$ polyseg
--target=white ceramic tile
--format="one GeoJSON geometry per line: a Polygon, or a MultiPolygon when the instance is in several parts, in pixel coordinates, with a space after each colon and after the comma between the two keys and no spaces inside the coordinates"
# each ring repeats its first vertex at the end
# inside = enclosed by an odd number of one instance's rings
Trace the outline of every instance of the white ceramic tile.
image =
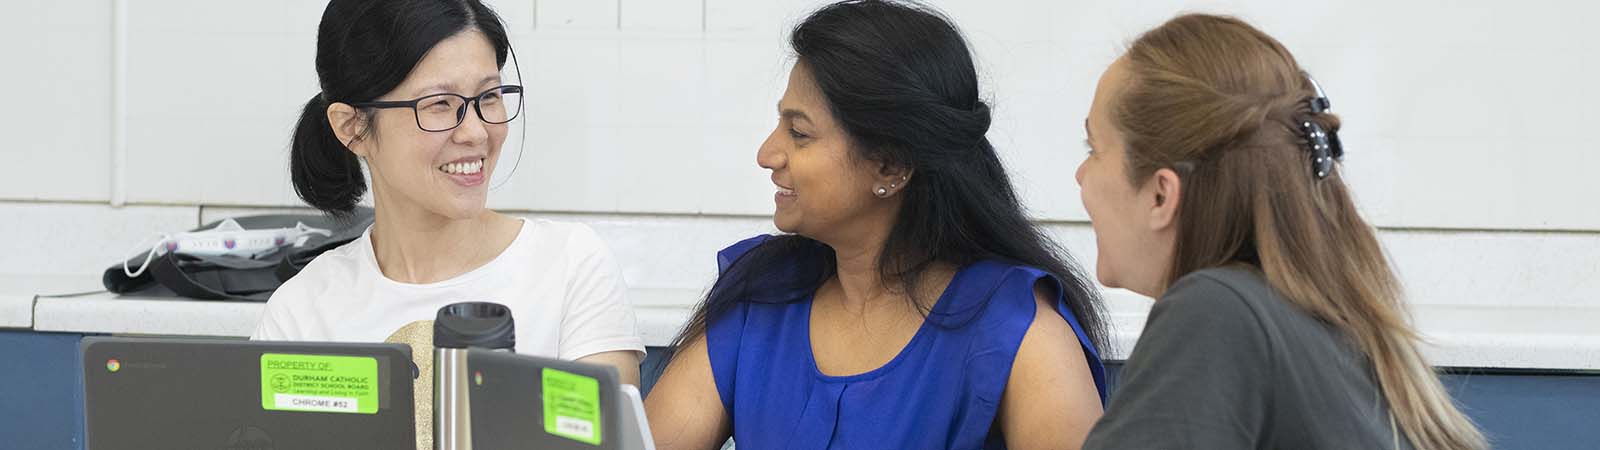
{"type": "MultiPolygon", "coordinates": [[[[1391,164],[1378,169],[1391,175],[1382,179],[1395,186],[1391,192],[1360,191],[1368,196],[1389,196],[1384,202],[1391,208],[1379,225],[1429,228],[1538,229],[1600,230],[1600,209],[1580,206],[1593,203],[1600,189],[1591,183],[1582,182],[1595,164],[1600,164],[1600,152],[1572,152],[1559,160],[1528,155],[1530,148],[1555,148],[1565,146],[1600,148],[1600,138],[1565,139],[1531,136],[1516,138],[1426,137],[1417,136],[1375,141],[1393,148],[1376,150],[1391,152],[1391,164]]],[[[1347,155],[1347,164],[1372,163],[1361,160],[1353,151],[1347,155]]]]}
{"type": "Polygon", "coordinates": [[[703,165],[704,153],[695,150],[704,148],[704,137],[695,126],[611,127],[603,131],[620,156],[607,162],[609,181],[606,186],[617,191],[616,211],[647,211],[659,213],[686,214],[723,211],[716,205],[705,205],[701,196],[719,188],[702,178],[686,178],[684,174],[693,172],[703,165]],[[648,151],[651,149],[680,149],[673,151],[648,151]]]}
{"type": "Polygon", "coordinates": [[[763,136],[775,126],[777,119],[776,104],[784,92],[793,62],[792,53],[780,40],[733,39],[727,40],[709,40],[704,43],[704,86],[696,90],[703,93],[707,107],[704,113],[711,124],[759,132],[763,136]]]}
{"type": "Polygon", "coordinates": [[[0,131],[9,137],[0,154],[13,169],[0,180],[0,199],[23,200],[106,200],[110,198],[111,118],[111,10],[106,2],[75,0],[52,2],[23,2],[6,5],[7,12],[0,16],[0,40],[5,41],[7,70],[0,71],[0,84],[8,86],[7,96],[13,107],[0,109],[0,131]]]}
{"type": "MultiPolygon", "coordinates": [[[[518,213],[521,215],[588,224],[609,245],[623,269],[625,278],[631,287],[638,289],[679,290],[698,292],[710,286],[716,274],[716,252],[736,242],[759,234],[775,232],[768,217],[668,216],[627,216],[603,214],[572,214],[518,213]]],[[[641,304],[653,306],[689,306],[699,299],[697,294],[678,303],[646,302],[641,304]]],[[[652,298],[670,300],[678,297],[659,295],[652,298]]]]}
{"type": "Polygon", "coordinates": [[[618,0],[538,0],[537,5],[537,27],[541,30],[617,30],[619,15],[618,0]]]}
{"type": "Polygon", "coordinates": [[[595,123],[612,120],[621,115],[618,88],[624,78],[621,73],[620,40],[613,38],[554,38],[536,37],[526,42],[528,61],[523,73],[529,87],[528,106],[531,127],[540,132],[557,130],[580,124],[595,123]]]}
{"type": "Polygon", "coordinates": [[[81,294],[104,290],[99,273],[88,273],[69,275],[49,275],[6,273],[0,273],[0,328],[31,329],[33,325],[35,299],[41,296],[55,296],[81,294]]]}
{"type": "Polygon", "coordinates": [[[1552,308],[1508,306],[1464,307],[1459,305],[1443,306],[1420,305],[1413,310],[1414,321],[1430,344],[1423,347],[1432,364],[1444,366],[1541,368],[1554,367],[1581,369],[1600,368],[1600,335],[1593,324],[1600,323],[1600,307],[1556,307],[1552,308]]]}
{"type": "Polygon", "coordinates": [[[522,40],[525,84],[528,88],[527,108],[514,136],[509,136],[494,176],[499,185],[490,192],[489,206],[497,208],[568,211],[614,211],[617,192],[608,186],[616,175],[605,163],[618,155],[614,146],[605,145],[607,137],[594,132],[590,124],[621,118],[619,40],[615,38],[554,38],[542,35],[522,40]],[[527,134],[520,134],[520,126],[526,126],[527,134]]]}
{"type": "Polygon", "coordinates": [[[101,274],[97,271],[74,274],[44,274],[15,272],[11,273],[0,273],[0,295],[27,296],[63,296],[78,295],[103,290],[101,274]]]}
{"type": "Polygon", "coordinates": [[[660,31],[699,34],[703,27],[703,0],[620,0],[620,24],[623,31],[660,31]]]}
{"type": "Polygon", "coordinates": [[[713,33],[730,32],[746,32],[769,29],[768,22],[768,12],[772,10],[770,2],[743,0],[703,0],[706,30],[713,33]]]}
{"type": "Polygon", "coordinates": [[[135,248],[143,241],[146,251],[158,233],[184,231],[197,227],[197,209],[193,207],[167,207],[133,206],[121,208],[89,204],[0,203],[0,216],[9,218],[0,222],[0,236],[6,236],[0,245],[0,275],[98,275],[105,269],[136,253],[135,248]]]}
{"type": "Polygon", "coordinates": [[[615,210],[616,189],[608,185],[616,175],[607,173],[605,165],[598,163],[611,155],[590,144],[598,137],[589,132],[589,128],[578,128],[538,135],[538,139],[530,139],[522,153],[521,160],[514,173],[507,175],[508,182],[489,192],[489,206],[502,209],[571,211],[615,210]]]}
{"type": "MultiPolygon", "coordinates": [[[[620,43],[620,78],[614,88],[618,93],[622,114],[601,123],[609,125],[658,127],[669,126],[694,129],[704,122],[706,113],[715,106],[707,102],[705,45],[698,39],[627,39],[620,43]]],[[[671,145],[671,141],[662,140],[668,149],[691,151],[697,147],[687,145],[671,145]]],[[[629,153],[643,151],[630,149],[629,153]]]]}
{"type": "Polygon", "coordinates": [[[948,16],[970,41],[1042,42],[1050,39],[1054,28],[1060,26],[1060,11],[1072,9],[1068,2],[1045,2],[1029,0],[991,0],[987,1],[958,1],[934,2],[930,5],[948,16]]]}
{"type": "Polygon", "coordinates": [[[995,80],[983,87],[990,89],[985,97],[991,104],[993,120],[988,137],[996,149],[1025,205],[1034,218],[1053,220],[1087,220],[1082,210],[1074,173],[1085,154],[1082,120],[1091,101],[1084,90],[1072,88],[1065,68],[1069,66],[1068,49],[1049,44],[1016,44],[1005,50],[991,53],[993,64],[984,71],[1005,75],[994,75],[995,80]],[[1060,56],[1031,61],[1030,53],[1041,53],[1060,56]]]}
{"type": "Polygon", "coordinates": [[[0,329],[30,329],[33,324],[33,309],[35,294],[0,294],[0,329]]]}
{"type": "Polygon", "coordinates": [[[292,129],[306,101],[318,93],[314,68],[316,26],[321,10],[308,3],[266,3],[239,8],[212,2],[188,2],[180,4],[142,4],[130,9],[128,59],[128,199],[135,202],[297,205],[288,181],[287,156],[292,129]],[[184,22],[225,23],[241,15],[263,18],[233,27],[205,26],[190,28],[174,23],[173,17],[190,17],[184,22]]]}
{"type": "Polygon", "coordinates": [[[65,298],[40,298],[35,308],[34,329],[38,331],[151,335],[206,336],[223,337],[250,337],[264,310],[266,303],[125,298],[104,294],[96,296],[65,298]]]}
{"type": "Polygon", "coordinates": [[[227,207],[202,207],[200,211],[200,223],[204,224],[228,218],[253,215],[284,214],[322,214],[318,211],[308,207],[265,207],[249,208],[227,207]]]}
{"type": "Polygon", "coordinates": [[[701,167],[708,173],[692,180],[699,188],[695,194],[699,201],[698,212],[710,214],[728,214],[770,216],[775,210],[774,200],[775,186],[771,180],[771,172],[758,166],[755,160],[759,147],[776,124],[769,123],[757,126],[717,127],[704,131],[704,147],[699,149],[702,156],[701,167]]]}
{"type": "Polygon", "coordinates": [[[261,122],[275,126],[243,126],[235,119],[220,117],[176,117],[130,118],[128,176],[129,202],[153,203],[256,205],[300,205],[290,182],[287,144],[293,118],[261,118],[261,122]],[[181,127],[172,124],[173,119],[184,122],[187,128],[184,135],[201,141],[229,143],[214,145],[195,145],[180,149],[168,144],[171,134],[181,127]]]}
{"type": "Polygon", "coordinates": [[[1414,304],[1433,305],[1463,305],[1525,307],[1600,307],[1600,233],[1515,233],[1416,231],[1381,233],[1380,237],[1405,285],[1409,300],[1414,304]]]}
{"type": "Polygon", "coordinates": [[[1497,334],[1474,334],[1430,333],[1423,329],[1426,340],[1422,347],[1423,355],[1434,366],[1461,367],[1560,369],[1591,370],[1600,369],[1600,340],[1593,335],[1497,334]]]}
{"type": "Polygon", "coordinates": [[[531,32],[535,30],[536,10],[536,0],[487,0],[483,2],[492,9],[501,19],[510,34],[514,34],[531,32]]]}
{"type": "MultiPolygon", "coordinates": [[[[1600,308],[1600,245],[1600,233],[1539,233],[1460,231],[1412,231],[1380,230],[1379,237],[1402,283],[1409,303],[1425,306],[1463,305],[1467,306],[1570,307],[1600,308]]],[[[1097,252],[1091,227],[1080,223],[1050,223],[1045,225],[1046,233],[1066,249],[1089,274],[1093,274],[1097,252]]]]}
{"type": "Polygon", "coordinates": [[[820,0],[705,0],[705,25],[708,35],[722,37],[734,36],[786,40],[788,31],[809,13],[822,6],[831,2],[820,0]]]}
{"type": "Polygon", "coordinates": [[[313,35],[328,2],[319,0],[294,0],[270,2],[217,2],[202,0],[169,0],[160,2],[130,2],[128,11],[129,29],[147,32],[186,32],[202,34],[249,32],[278,32],[286,27],[303,28],[309,27],[313,35]]]}

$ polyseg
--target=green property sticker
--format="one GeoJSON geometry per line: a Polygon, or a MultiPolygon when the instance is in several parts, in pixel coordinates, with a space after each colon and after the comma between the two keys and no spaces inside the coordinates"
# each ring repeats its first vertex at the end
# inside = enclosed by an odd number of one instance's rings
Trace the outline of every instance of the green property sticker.
{"type": "Polygon", "coordinates": [[[268,353],[261,356],[260,362],[262,406],[264,410],[375,414],[379,407],[378,399],[379,393],[377,360],[371,357],[283,354],[268,353]]]}
{"type": "Polygon", "coordinates": [[[545,367],[542,371],[542,390],[545,431],[550,434],[600,446],[602,430],[600,418],[599,384],[596,379],[545,367]]]}

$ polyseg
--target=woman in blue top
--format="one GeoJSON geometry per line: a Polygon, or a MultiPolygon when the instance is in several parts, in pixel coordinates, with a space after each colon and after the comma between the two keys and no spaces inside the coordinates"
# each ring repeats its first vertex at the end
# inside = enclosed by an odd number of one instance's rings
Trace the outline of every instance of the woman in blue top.
{"type": "Polygon", "coordinates": [[[790,38],[798,58],[778,106],[779,124],[757,152],[757,163],[770,171],[777,186],[775,224],[786,235],[757,237],[736,244],[719,253],[720,276],[677,340],[677,351],[645,402],[657,446],[665,450],[717,448],[731,435],[740,447],[759,449],[875,449],[1078,448],[1102,409],[1104,378],[1096,347],[1104,337],[1098,296],[1065,254],[1028,222],[993,146],[985,138],[990,119],[964,38],[943,16],[927,9],[883,1],[850,1],[824,7],[800,23],[790,38]]]}

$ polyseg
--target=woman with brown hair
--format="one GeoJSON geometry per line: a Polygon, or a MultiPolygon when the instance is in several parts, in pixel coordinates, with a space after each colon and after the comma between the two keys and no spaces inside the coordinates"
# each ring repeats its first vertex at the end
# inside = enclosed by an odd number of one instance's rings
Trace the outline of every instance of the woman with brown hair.
{"type": "Polygon", "coordinates": [[[1374,448],[1473,449],[1487,447],[1481,433],[1456,407],[1418,350],[1418,335],[1406,320],[1399,284],[1371,228],[1359,215],[1335,162],[1344,153],[1336,134],[1341,126],[1320,89],[1279,42],[1238,19],[1208,15],[1182,15],[1143,35],[1102,75],[1086,124],[1090,154],[1075,174],[1097,237],[1099,282],[1158,298],[1106,413],[1091,433],[1085,448],[1374,448]]]}

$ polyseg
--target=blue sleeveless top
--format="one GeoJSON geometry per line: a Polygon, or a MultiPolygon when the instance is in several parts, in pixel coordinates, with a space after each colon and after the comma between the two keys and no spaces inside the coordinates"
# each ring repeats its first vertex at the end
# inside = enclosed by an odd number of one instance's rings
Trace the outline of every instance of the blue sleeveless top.
{"type": "MultiPolygon", "coordinates": [[[[912,339],[891,361],[876,369],[852,376],[828,376],[818,370],[811,347],[809,327],[813,292],[798,293],[793,301],[780,303],[741,303],[712,320],[707,329],[708,352],[716,386],[732,425],[735,443],[744,448],[771,449],[1004,449],[999,429],[991,430],[1020,343],[1035,315],[1034,283],[1042,279],[1057,280],[1039,269],[985,260],[960,269],[912,339]]],[[[1056,310],[1072,328],[1081,345],[1103,404],[1106,389],[1103,363],[1075,317],[1058,298],[1056,310]]],[[[734,261],[769,237],[761,236],[737,243],[719,253],[719,267],[724,274],[734,261]]]]}

